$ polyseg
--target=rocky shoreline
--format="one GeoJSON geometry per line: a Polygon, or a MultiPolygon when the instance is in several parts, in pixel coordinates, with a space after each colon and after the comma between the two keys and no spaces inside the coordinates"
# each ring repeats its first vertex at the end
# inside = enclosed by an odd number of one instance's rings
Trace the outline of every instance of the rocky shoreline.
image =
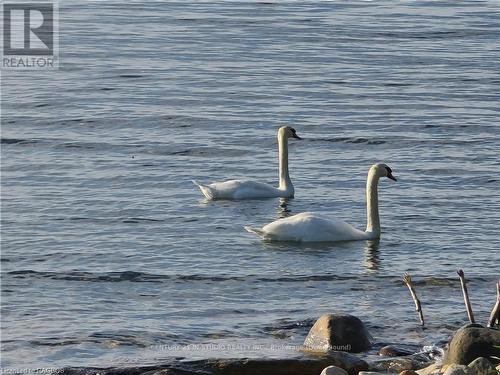
{"type": "Polygon", "coordinates": [[[353,315],[328,314],[319,318],[310,330],[304,342],[303,349],[294,358],[278,359],[211,359],[190,361],[181,359],[173,360],[168,363],[151,366],[98,368],[63,368],[52,372],[59,375],[268,375],[365,375],[388,374],[413,375],[500,375],[500,331],[496,328],[489,328],[476,324],[470,324],[458,329],[444,348],[444,356],[438,356],[437,361],[431,353],[414,353],[409,347],[393,345],[381,347],[378,352],[380,356],[375,359],[361,358],[369,349],[373,350],[372,339],[363,322],[353,315]]]}

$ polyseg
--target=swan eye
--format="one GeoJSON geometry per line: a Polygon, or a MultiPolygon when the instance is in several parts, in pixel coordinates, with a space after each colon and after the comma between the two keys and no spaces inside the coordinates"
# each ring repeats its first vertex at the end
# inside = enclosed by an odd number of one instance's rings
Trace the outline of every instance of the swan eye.
{"type": "Polygon", "coordinates": [[[292,133],[296,133],[296,130],[294,128],[290,128],[290,129],[292,133]]]}

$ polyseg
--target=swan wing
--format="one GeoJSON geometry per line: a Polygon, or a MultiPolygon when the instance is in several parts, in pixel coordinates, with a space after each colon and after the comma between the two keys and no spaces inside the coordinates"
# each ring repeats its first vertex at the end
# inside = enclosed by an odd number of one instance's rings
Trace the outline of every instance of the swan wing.
{"type": "Polygon", "coordinates": [[[283,192],[276,188],[267,184],[248,180],[231,180],[223,182],[218,182],[207,185],[203,185],[195,182],[199,187],[203,194],[209,199],[243,199],[264,198],[277,197],[281,196],[283,192]]]}
{"type": "Polygon", "coordinates": [[[277,241],[314,242],[361,240],[366,238],[366,233],[355,228],[351,225],[343,221],[334,219],[328,219],[314,213],[307,212],[295,215],[286,218],[280,219],[268,224],[261,229],[252,231],[261,236],[264,240],[277,241]]]}
{"type": "Polygon", "coordinates": [[[234,199],[241,199],[262,198],[277,197],[282,196],[283,192],[276,188],[272,186],[267,184],[248,180],[244,180],[246,181],[241,181],[239,186],[234,193],[234,199]]]}

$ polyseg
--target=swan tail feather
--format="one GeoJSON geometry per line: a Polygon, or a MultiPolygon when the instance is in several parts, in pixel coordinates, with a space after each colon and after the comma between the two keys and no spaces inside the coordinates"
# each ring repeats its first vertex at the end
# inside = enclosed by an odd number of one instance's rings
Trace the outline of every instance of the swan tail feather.
{"type": "Polygon", "coordinates": [[[214,199],[214,193],[209,186],[205,185],[200,183],[195,180],[192,180],[192,181],[195,185],[199,187],[199,188],[203,194],[207,199],[214,199]]]}
{"type": "Polygon", "coordinates": [[[262,230],[257,228],[254,228],[249,226],[245,226],[244,229],[249,232],[252,233],[256,234],[260,237],[264,238],[266,237],[266,233],[262,230]]]}

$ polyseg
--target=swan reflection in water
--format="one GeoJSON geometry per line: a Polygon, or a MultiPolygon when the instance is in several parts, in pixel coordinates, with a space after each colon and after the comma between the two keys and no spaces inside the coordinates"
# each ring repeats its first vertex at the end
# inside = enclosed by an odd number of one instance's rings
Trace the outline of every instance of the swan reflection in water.
{"type": "Polygon", "coordinates": [[[379,269],[380,263],[380,253],[379,248],[380,242],[379,238],[374,240],[366,241],[364,251],[364,256],[363,266],[369,271],[375,271],[379,269]]]}
{"type": "MultiPolygon", "coordinates": [[[[324,256],[320,254],[341,251],[344,255],[346,250],[350,253],[354,252],[357,259],[362,262],[362,266],[366,271],[371,273],[379,270],[381,261],[380,254],[380,239],[365,241],[362,248],[359,242],[351,241],[333,242],[283,242],[263,241],[262,243],[263,247],[270,250],[287,251],[287,252],[294,251],[313,251],[319,256],[324,256]]],[[[278,215],[288,215],[286,210],[282,212],[278,210],[278,215]]]]}
{"type": "Polygon", "coordinates": [[[289,198],[280,198],[277,210],[277,219],[285,218],[291,215],[291,210],[288,208],[289,198]]]}

